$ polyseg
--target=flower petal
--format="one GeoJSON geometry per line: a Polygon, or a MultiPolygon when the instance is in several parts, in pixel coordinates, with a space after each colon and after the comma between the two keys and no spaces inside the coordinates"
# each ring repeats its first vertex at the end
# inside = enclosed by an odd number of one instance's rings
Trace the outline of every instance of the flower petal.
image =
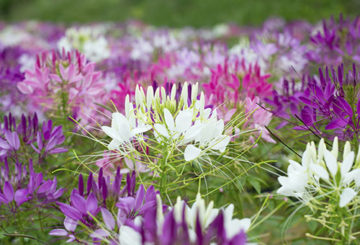
{"type": "Polygon", "coordinates": [[[184,155],[185,161],[191,161],[195,159],[200,155],[201,151],[202,150],[192,145],[188,145],[185,150],[184,155]]]}
{"type": "Polygon", "coordinates": [[[55,230],[51,230],[49,233],[49,235],[56,236],[67,236],[68,234],[66,230],[62,229],[53,229],[55,230]]]}
{"type": "Polygon", "coordinates": [[[113,230],[115,226],[115,221],[112,214],[105,208],[101,208],[101,212],[103,219],[104,222],[106,226],[109,230],[113,230]]]}
{"type": "Polygon", "coordinates": [[[341,176],[344,177],[350,170],[353,165],[354,160],[355,156],[354,152],[349,152],[346,156],[341,165],[341,176]]]}
{"type": "Polygon", "coordinates": [[[346,206],[356,195],[357,193],[351,188],[346,188],[346,190],[345,188],[340,196],[340,199],[339,206],[342,207],[346,206]]]}
{"type": "Polygon", "coordinates": [[[169,110],[165,108],[164,111],[164,116],[165,122],[167,126],[170,131],[174,131],[175,127],[174,119],[172,115],[169,111],[169,110]]]}
{"type": "Polygon", "coordinates": [[[190,110],[183,110],[185,111],[180,111],[175,120],[176,126],[176,130],[181,133],[185,132],[185,131],[191,127],[192,123],[193,112],[190,110]]]}
{"type": "Polygon", "coordinates": [[[333,177],[336,175],[338,167],[337,165],[337,161],[333,154],[330,151],[326,150],[325,150],[324,154],[326,165],[328,169],[333,177]]]}

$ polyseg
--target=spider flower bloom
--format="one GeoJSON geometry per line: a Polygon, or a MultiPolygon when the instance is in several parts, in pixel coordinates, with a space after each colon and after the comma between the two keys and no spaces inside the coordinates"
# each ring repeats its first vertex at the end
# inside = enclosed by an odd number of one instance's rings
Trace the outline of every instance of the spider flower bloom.
{"type": "Polygon", "coordinates": [[[53,180],[45,180],[42,173],[36,173],[33,168],[31,160],[27,168],[25,165],[16,163],[14,167],[8,165],[7,159],[5,159],[4,166],[1,167],[2,173],[0,180],[2,186],[2,190],[0,194],[0,206],[6,204],[10,207],[13,212],[21,211],[24,209],[19,207],[26,202],[43,206],[49,203],[55,202],[63,194],[64,190],[63,188],[57,189],[57,181],[55,177],[53,180]],[[14,201],[17,206],[10,206],[14,201]]]}
{"type": "MultiPolygon", "coordinates": [[[[141,184],[137,191],[135,191],[136,178],[134,174],[128,174],[126,180],[126,185],[121,189],[121,182],[122,176],[118,167],[117,173],[114,179],[110,180],[110,177],[103,177],[101,168],[97,177],[99,181],[95,181],[91,173],[87,181],[86,190],[85,189],[83,177],[79,175],[79,186],[72,191],[69,204],[58,202],[58,206],[65,216],[64,225],[64,229],[55,229],[50,232],[50,235],[67,237],[71,241],[79,241],[76,237],[86,232],[91,231],[90,237],[92,237],[94,242],[104,239],[112,240],[112,233],[125,224],[129,224],[134,222],[144,215],[150,209],[156,210],[156,193],[152,186],[146,190],[141,184]],[[88,227],[84,230],[78,227],[79,223],[88,227]],[[99,219],[104,222],[104,226],[98,223],[99,219]],[[115,216],[109,211],[117,211],[115,216]]],[[[114,241],[112,244],[119,244],[114,241]]]]}
{"type": "Polygon", "coordinates": [[[348,207],[353,203],[359,202],[357,195],[360,189],[360,170],[359,168],[360,154],[355,155],[351,148],[350,143],[346,142],[343,153],[343,161],[338,161],[339,154],[338,149],[338,140],[336,137],[333,143],[333,147],[331,151],[327,150],[323,139],[320,141],[317,152],[313,142],[308,143],[305,151],[302,157],[301,164],[295,161],[291,160],[288,169],[288,177],[281,176],[278,179],[282,186],[277,192],[283,195],[296,197],[302,200],[307,205],[317,205],[318,199],[327,198],[337,203],[339,207],[348,207]]]}
{"type": "Polygon", "coordinates": [[[0,157],[8,157],[20,155],[21,151],[24,151],[25,148],[32,148],[39,156],[39,158],[43,158],[48,154],[54,154],[66,152],[66,148],[60,146],[65,140],[62,130],[62,126],[57,126],[53,127],[52,121],[43,122],[43,126],[39,128],[38,119],[35,113],[33,117],[22,115],[19,125],[10,112],[9,115],[4,117],[4,125],[2,129],[0,126],[0,157]]]}
{"type": "Polygon", "coordinates": [[[151,130],[154,135],[156,140],[160,143],[170,142],[178,146],[185,146],[184,155],[186,161],[190,161],[195,159],[201,155],[204,151],[217,151],[224,152],[226,147],[230,140],[230,136],[224,135],[224,124],[223,120],[217,118],[216,110],[212,110],[204,107],[205,101],[203,92],[198,100],[198,85],[192,85],[190,91],[186,82],[182,88],[180,96],[176,98],[177,92],[176,85],[172,86],[170,94],[168,96],[164,87],[158,87],[155,92],[153,87],[149,86],[145,94],[142,88],[137,87],[135,94],[135,103],[130,103],[128,95],[125,100],[125,116],[117,112],[113,114],[112,123],[111,128],[103,125],[102,130],[113,139],[108,146],[109,150],[117,150],[124,153],[124,149],[133,148],[131,139],[135,139],[139,141],[143,141],[142,134],[151,130]]]}
{"type": "Polygon", "coordinates": [[[19,92],[16,87],[16,84],[24,79],[24,75],[22,71],[19,63],[19,59],[25,52],[19,47],[8,47],[4,48],[0,46],[0,100],[0,109],[3,111],[11,111],[16,114],[20,111],[20,107],[25,98],[19,92]]]}
{"type": "Polygon", "coordinates": [[[71,28],[66,30],[65,37],[61,38],[58,42],[58,46],[59,50],[65,49],[67,51],[71,51],[72,49],[76,49],[85,54],[86,58],[94,62],[98,62],[104,60],[110,56],[110,52],[107,41],[101,34],[102,30],[99,26],[96,30],[96,26],[91,27],[71,28]]]}
{"type": "Polygon", "coordinates": [[[288,94],[280,95],[274,92],[274,100],[268,100],[269,104],[274,106],[274,114],[283,118],[288,118],[295,117],[298,125],[295,129],[300,130],[310,130],[320,136],[332,139],[336,136],[342,141],[357,139],[359,138],[359,126],[360,120],[357,112],[360,110],[359,91],[359,87],[358,82],[360,78],[354,64],[353,69],[344,73],[344,66],[340,65],[337,70],[325,68],[325,72],[320,68],[318,77],[309,78],[303,81],[301,88],[297,89],[292,88],[292,95],[288,94]]]}
{"type": "Polygon", "coordinates": [[[196,201],[191,208],[183,201],[179,198],[174,207],[170,207],[164,211],[160,197],[157,198],[158,210],[152,209],[145,213],[140,224],[131,224],[120,227],[119,237],[120,243],[125,242],[125,244],[171,244],[175,243],[184,244],[246,244],[247,239],[245,231],[250,227],[250,219],[237,220],[232,218],[233,206],[231,205],[225,209],[215,209],[212,202],[207,206],[202,198],[198,195],[196,201]]]}
{"type": "Polygon", "coordinates": [[[268,142],[275,143],[275,142],[271,137],[269,134],[268,130],[266,128],[269,124],[272,118],[272,113],[263,108],[259,106],[261,100],[257,97],[253,98],[255,99],[250,99],[248,96],[245,101],[245,112],[251,115],[248,117],[248,121],[245,124],[252,129],[255,129],[258,133],[264,140],[268,142]]]}
{"type": "Polygon", "coordinates": [[[296,197],[302,202],[301,206],[309,208],[309,214],[305,220],[317,222],[328,232],[338,229],[342,232],[337,232],[331,237],[338,239],[350,240],[355,238],[352,228],[347,225],[343,220],[351,220],[358,212],[360,184],[360,154],[355,155],[351,148],[350,143],[346,142],[341,156],[339,151],[338,140],[336,137],[333,143],[332,151],[327,150],[323,138],[320,142],[317,150],[313,142],[308,144],[305,151],[302,156],[301,163],[291,160],[287,173],[288,176],[280,176],[278,179],[282,187],[276,192],[281,195],[296,197]]]}
{"type": "Polygon", "coordinates": [[[25,79],[17,85],[18,89],[29,98],[37,107],[41,107],[46,112],[56,112],[61,113],[64,117],[71,116],[81,119],[84,124],[89,123],[91,117],[94,112],[94,107],[96,103],[103,104],[105,91],[104,84],[100,80],[102,73],[95,70],[95,63],[88,62],[83,55],[76,51],[67,53],[45,52],[37,56],[37,60],[34,69],[25,71],[25,79]]]}
{"type": "Polygon", "coordinates": [[[260,98],[265,98],[271,95],[272,85],[266,80],[271,76],[268,74],[262,75],[260,67],[257,64],[253,65],[246,65],[243,59],[240,63],[238,59],[230,63],[227,59],[223,65],[218,65],[217,68],[211,71],[211,75],[210,82],[202,85],[207,98],[208,102],[215,105],[225,104],[228,108],[234,108],[238,105],[240,101],[247,97],[253,98],[256,96],[260,98]]]}
{"type": "Polygon", "coordinates": [[[226,61],[223,66],[219,65],[216,70],[212,70],[212,73],[210,82],[202,85],[209,102],[215,105],[220,105],[220,111],[226,111],[225,120],[230,120],[232,115],[245,103],[245,112],[249,114],[248,121],[246,124],[247,128],[253,129],[261,133],[263,139],[269,142],[274,142],[268,134],[267,130],[264,128],[271,122],[271,114],[256,104],[261,105],[261,101],[271,95],[272,85],[267,80],[270,76],[269,74],[261,75],[260,67],[257,64],[246,66],[244,60],[240,63],[237,59],[234,64],[226,61]]]}
{"type": "Polygon", "coordinates": [[[353,20],[349,19],[345,19],[340,15],[339,21],[335,21],[333,17],[329,20],[324,20],[319,31],[314,30],[314,34],[310,38],[311,43],[314,48],[306,53],[309,60],[320,65],[337,66],[343,63],[349,65],[352,63],[360,64],[360,48],[359,44],[360,36],[359,30],[360,22],[358,17],[353,20]]]}

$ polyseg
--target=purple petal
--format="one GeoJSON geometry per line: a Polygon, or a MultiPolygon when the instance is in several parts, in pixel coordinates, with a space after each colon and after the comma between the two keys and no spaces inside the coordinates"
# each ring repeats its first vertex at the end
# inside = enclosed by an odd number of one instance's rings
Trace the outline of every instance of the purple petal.
{"type": "Polygon", "coordinates": [[[63,194],[65,190],[64,188],[61,188],[59,189],[53,193],[53,197],[54,199],[58,199],[63,194]]]}
{"type": "Polygon", "coordinates": [[[135,205],[135,209],[138,210],[141,206],[144,198],[145,192],[143,185],[140,185],[140,186],[136,194],[135,205]]]}
{"type": "Polygon", "coordinates": [[[101,208],[101,212],[103,219],[104,222],[106,226],[109,230],[113,230],[115,226],[115,221],[112,214],[107,209],[103,208],[101,208]]]}
{"type": "Polygon", "coordinates": [[[338,128],[344,128],[347,124],[347,122],[342,118],[339,118],[335,119],[328,123],[328,124],[325,128],[326,130],[330,130],[338,128]]]}
{"type": "Polygon", "coordinates": [[[28,193],[28,190],[26,189],[20,189],[15,192],[15,196],[14,198],[16,202],[17,206],[19,206],[23,203],[29,200],[28,195],[27,197],[28,193]]]}
{"type": "Polygon", "coordinates": [[[6,131],[5,133],[5,137],[8,142],[10,146],[16,150],[18,150],[20,146],[20,143],[19,138],[17,133],[15,132],[6,131]]]}
{"type": "Polygon", "coordinates": [[[79,176],[78,185],[79,194],[82,195],[83,195],[84,187],[83,177],[81,173],[79,176]]]}
{"type": "Polygon", "coordinates": [[[62,229],[53,229],[55,230],[51,230],[49,233],[49,235],[56,236],[67,236],[68,234],[68,232],[66,230],[62,229]]]}
{"type": "Polygon", "coordinates": [[[78,210],[73,207],[69,205],[64,203],[59,202],[57,203],[60,209],[63,213],[66,216],[74,220],[80,220],[82,216],[81,217],[81,213],[78,210]]]}
{"type": "Polygon", "coordinates": [[[245,232],[242,230],[241,229],[240,233],[239,233],[232,238],[231,240],[231,244],[245,245],[247,241],[247,237],[245,232]]]}
{"type": "Polygon", "coordinates": [[[78,194],[73,191],[71,194],[71,202],[72,206],[74,206],[77,210],[83,214],[87,215],[86,201],[82,196],[78,194]]]}
{"type": "Polygon", "coordinates": [[[14,191],[12,186],[7,180],[4,185],[3,192],[5,198],[7,202],[8,203],[14,200],[14,191]]]}
{"type": "Polygon", "coordinates": [[[0,148],[7,150],[9,150],[11,147],[6,141],[0,138],[0,148]]]}
{"type": "Polygon", "coordinates": [[[102,229],[99,229],[95,230],[91,235],[90,233],[90,237],[95,238],[101,238],[99,239],[106,237],[110,235],[109,232],[106,231],[102,229]]]}
{"type": "Polygon", "coordinates": [[[98,202],[96,197],[92,192],[87,199],[86,204],[86,210],[91,213],[91,214],[95,216],[95,215],[97,211],[98,206],[98,202]]]}
{"type": "Polygon", "coordinates": [[[42,184],[41,185],[38,190],[37,193],[40,194],[46,193],[49,192],[50,186],[52,185],[52,181],[51,180],[47,180],[49,181],[46,181],[42,184]]]}

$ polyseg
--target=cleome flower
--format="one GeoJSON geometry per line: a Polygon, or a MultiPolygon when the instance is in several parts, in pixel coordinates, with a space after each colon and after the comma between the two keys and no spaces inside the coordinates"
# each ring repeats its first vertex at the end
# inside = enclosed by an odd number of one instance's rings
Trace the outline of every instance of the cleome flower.
{"type": "Polygon", "coordinates": [[[116,150],[114,149],[120,150],[118,146],[123,145],[126,143],[130,143],[131,138],[137,135],[138,134],[143,133],[151,129],[151,125],[146,125],[136,126],[136,121],[134,120],[129,120],[122,114],[118,112],[116,112],[112,114],[112,120],[111,127],[106,126],[102,126],[101,128],[108,136],[112,138],[112,140],[108,146],[109,150],[116,150]]]}
{"type": "Polygon", "coordinates": [[[126,225],[120,227],[119,238],[120,244],[212,244],[247,244],[246,232],[250,226],[250,219],[244,219],[240,220],[232,218],[233,205],[229,205],[226,209],[217,209],[213,208],[213,201],[206,206],[204,199],[198,194],[195,202],[190,208],[179,196],[175,205],[164,210],[160,197],[157,195],[157,212],[149,212],[145,214],[139,224],[135,224],[130,226],[126,225]]]}
{"type": "Polygon", "coordinates": [[[331,151],[327,150],[323,139],[320,141],[317,152],[313,141],[308,144],[303,154],[301,163],[291,160],[288,169],[288,177],[280,176],[278,180],[282,186],[277,192],[282,195],[289,196],[293,196],[303,200],[306,204],[310,204],[314,199],[325,197],[330,200],[334,200],[340,208],[348,206],[355,202],[357,194],[360,189],[360,170],[359,166],[360,160],[360,154],[357,155],[354,166],[355,153],[351,149],[350,142],[346,142],[343,153],[343,162],[337,160],[339,155],[338,146],[338,138],[334,139],[333,147],[331,151]]]}
{"type": "Polygon", "coordinates": [[[112,123],[111,128],[103,125],[102,129],[112,140],[107,146],[109,150],[119,150],[123,146],[129,146],[130,141],[133,137],[138,141],[144,141],[144,137],[140,134],[147,132],[148,135],[154,135],[156,141],[161,144],[167,144],[175,148],[184,147],[184,157],[187,162],[197,158],[207,151],[215,151],[224,152],[230,140],[230,136],[224,134],[224,121],[217,118],[216,110],[205,108],[205,98],[203,92],[198,97],[198,84],[192,85],[185,83],[182,88],[181,93],[177,89],[176,84],[172,86],[168,95],[164,87],[159,87],[154,91],[152,86],[147,87],[146,96],[143,89],[137,86],[135,94],[135,103],[130,102],[128,95],[125,100],[125,115],[118,112],[112,114],[112,123]]]}

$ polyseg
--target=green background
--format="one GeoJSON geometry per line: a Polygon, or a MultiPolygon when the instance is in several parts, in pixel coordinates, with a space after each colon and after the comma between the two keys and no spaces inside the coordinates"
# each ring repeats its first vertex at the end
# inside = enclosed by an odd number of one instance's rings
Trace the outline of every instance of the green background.
{"type": "Polygon", "coordinates": [[[346,16],[356,16],[360,11],[360,0],[0,0],[0,19],[7,21],[36,20],[70,23],[77,22],[118,21],[123,21],[129,19],[140,19],[147,23],[155,25],[164,25],[173,27],[190,26],[198,27],[205,26],[209,26],[220,23],[229,22],[234,22],[241,25],[258,25],[268,18],[274,16],[280,16],[287,20],[305,19],[309,21],[314,22],[332,15],[337,16],[342,13],[346,16]]]}

